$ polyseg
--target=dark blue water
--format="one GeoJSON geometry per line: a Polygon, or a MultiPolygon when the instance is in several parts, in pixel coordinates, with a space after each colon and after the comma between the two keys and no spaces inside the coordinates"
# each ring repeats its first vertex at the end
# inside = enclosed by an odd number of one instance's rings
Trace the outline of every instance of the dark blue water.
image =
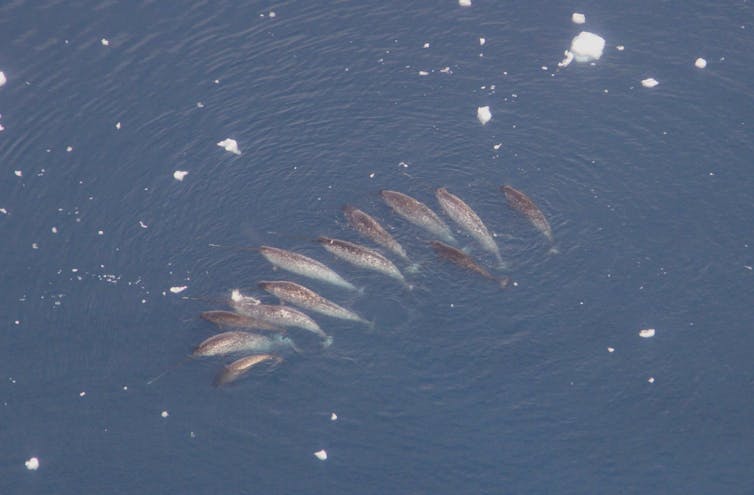
{"type": "MultiPolygon", "coordinates": [[[[0,6],[0,66],[9,80],[0,90],[0,164],[2,334],[0,340],[0,493],[449,493],[750,493],[754,488],[754,334],[754,219],[752,54],[754,9],[750,2],[607,2],[508,4],[480,1],[465,10],[453,2],[18,2],[0,6]],[[200,311],[219,308],[231,289],[282,275],[255,253],[210,248],[208,244],[280,246],[324,260],[365,290],[359,297],[312,282],[312,288],[376,321],[376,331],[318,317],[336,342],[322,355],[290,356],[280,367],[221,390],[211,385],[224,359],[188,362],[149,386],[146,381],[182,360],[197,343],[218,330],[197,318],[200,311]],[[393,215],[376,194],[383,187],[411,194],[439,211],[432,191],[443,185],[470,203],[495,233],[517,287],[507,291],[435,258],[422,232],[393,215]],[[346,266],[310,241],[319,234],[358,240],[339,213],[343,203],[357,204],[386,223],[422,269],[408,277],[417,288],[409,293],[385,277],[346,266]],[[560,254],[549,256],[546,240],[506,205],[498,186],[509,182],[535,199],[550,219],[560,254]],[[597,65],[556,66],[572,37],[584,28],[602,35],[608,43],[597,65]],[[243,155],[230,154],[214,144],[230,136],[238,141],[243,155]],[[476,108],[489,104],[494,118],[484,127],[476,119],[476,108]],[[569,22],[574,9],[588,15],[585,27],[569,22]],[[23,466],[34,455],[41,463],[36,473],[23,466]],[[641,328],[656,328],[654,339],[639,338],[641,328]],[[651,90],[639,83],[649,76],[661,83],[651,90]],[[710,63],[703,71],[692,66],[699,55],[710,63]],[[172,179],[175,169],[190,172],[182,182],[172,179]],[[324,463],[312,455],[322,448],[329,453],[324,463]],[[185,285],[190,288],[176,296],[168,288],[185,285]]],[[[488,266],[494,261],[460,233],[463,245],[488,266]]]]}

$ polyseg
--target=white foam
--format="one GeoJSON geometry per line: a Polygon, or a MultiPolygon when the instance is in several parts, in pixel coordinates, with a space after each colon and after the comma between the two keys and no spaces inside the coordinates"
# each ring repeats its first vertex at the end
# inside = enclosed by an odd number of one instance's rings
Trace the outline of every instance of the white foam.
{"type": "Polygon", "coordinates": [[[647,78],[641,81],[642,86],[648,88],[652,88],[658,85],[659,83],[658,81],[653,78],[647,78]]]}
{"type": "Polygon", "coordinates": [[[585,15],[581,13],[577,13],[575,11],[572,15],[572,22],[576,24],[583,24],[586,22],[585,15]]]}
{"type": "Polygon", "coordinates": [[[489,106],[481,106],[483,107],[478,107],[477,112],[477,118],[482,125],[484,125],[490,121],[492,117],[489,106]]]}
{"type": "Polygon", "coordinates": [[[242,155],[238,145],[237,141],[233,139],[228,138],[224,140],[217,143],[217,145],[223,148],[228,151],[237,155],[242,155]]]}
{"type": "Polygon", "coordinates": [[[327,453],[324,449],[318,451],[313,454],[318,459],[322,461],[324,461],[328,458],[327,453]]]}
{"type": "Polygon", "coordinates": [[[702,59],[701,57],[696,59],[694,64],[696,68],[703,69],[706,67],[707,63],[707,62],[703,57],[702,59]]]}
{"type": "Polygon", "coordinates": [[[655,329],[651,328],[649,329],[644,329],[640,330],[639,335],[640,337],[645,338],[650,338],[655,336],[655,329]]]}
{"type": "Polygon", "coordinates": [[[6,84],[7,80],[6,76],[5,75],[1,70],[0,73],[0,87],[6,84]]]}
{"type": "Polygon", "coordinates": [[[33,471],[38,469],[39,467],[39,461],[37,457],[31,457],[31,458],[24,462],[27,469],[33,471]]]}
{"type": "Polygon", "coordinates": [[[170,292],[176,294],[180,293],[184,291],[189,287],[186,286],[174,286],[170,288],[170,292]]]}
{"type": "Polygon", "coordinates": [[[182,181],[189,172],[187,171],[176,170],[173,175],[174,179],[179,180],[177,181],[182,181]]]}

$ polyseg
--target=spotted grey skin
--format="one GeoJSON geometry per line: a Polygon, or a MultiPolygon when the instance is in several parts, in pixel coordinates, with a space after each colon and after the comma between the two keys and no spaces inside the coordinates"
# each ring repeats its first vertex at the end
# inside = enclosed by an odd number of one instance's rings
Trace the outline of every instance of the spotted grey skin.
{"type": "Polygon", "coordinates": [[[283,331],[283,329],[254,318],[234,312],[228,311],[213,310],[202,312],[200,317],[220,327],[242,328],[271,331],[283,331]]]}
{"type": "Polygon", "coordinates": [[[490,280],[497,282],[501,288],[506,288],[509,283],[509,277],[503,277],[499,278],[492,275],[486,270],[475,262],[471,257],[459,249],[448,245],[440,241],[435,240],[430,243],[438,255],[463,268],[474,272],[490,280]]]}
{"type": "Polygon", "coordinates": [[[331,317],[368,324],[371,324],[355,313],[323,297],[312,290],[299,284],[288,281],[261,281],[258,285],[260,288],[274,295],[282,301],[295,305],[299,307],[331,317]]]}
{"type": "Polygon", "coordinates": [[[293,273],[325,282],[344,288],[351,290],[359,290],[353,285],[344,279],[334,271],[320,262],[306,256],[294,252],[267,246],[263,246],[258,249],[266,259],[275,266],[293,273]]]}
{"type": "Polygon", "coordinates": [[[445,222],[436,215],[428,206],[409,196],[399,192],[388,190],[381,190],[380,194],[384,201],[399,215],[411,223],[426,230],[447,242],[456,243],[451,231],[445,222]]]}
{"type": "Polygon", "coordinates": [[[371,216],[359,209],[349,205],[343,207],[344,215],[351,226],[362,235],[406,261],[410,261],[403,247],[395,240],[391,234],[386,231],[378,221],[371,216]]]}
{"type": "Polygon", "coordinates": [[[446,188],[440,188],[435,191],[437,199],[442,208],[451,219],[468,233],[487,251],[494,254],[499,264],[503,263],[500,255],[499,248],[485,225],[473,209],[466,203],[454,194],[448,192],[446,188]]]}
{"type": "Polygon", "coordinates": [[[247,332],[237,331],[229,331],[212,336],[205,340],[196,347],[191,355],[194,357],[204,357],[225,355],[244,352],[247,353],[268,353],[293,347],[292,342],[289,338],[280,334],[265,335],[247,332]]]}
{"type": "Polygon", "coordinates": [[[313,319],[304,313],[291,307],[278,305],[258,304],[244,300],[231,299],[231,305],[237,312],[263,321],[272,325],[288,328],[289,327],[297,327],[311,332],[325,339],[329,338],[326,334],[313,319]]]}
{"type": "Polygon", "coordinates": [[[281,357],[270,354],[258,354],[243,357],[225,366],[216,378],[214,382],[215,386],[223,386],[234,382],[249,372],[255,366],[264,362],[269,362],[276,365],[283,361],[281,357]]]}
{"type": "Polygon", "coordinates": [[[552,243],[554,242],[554,237],[549,223],[543,213],[533,201],[525,194],[508,185],[503,185],[499,189],[504,193],[509,206],[516,210],[524,216],[552,243]]]}
{"type": "Polygon", "coordinates": [[[340,258],[358,267],[378,272],[398,280],[406,285],[405,278],[395,264],[377,251],[357,244],[342,240],[325,237],[319,237],[317,240],[327,251],[340,258]]]}

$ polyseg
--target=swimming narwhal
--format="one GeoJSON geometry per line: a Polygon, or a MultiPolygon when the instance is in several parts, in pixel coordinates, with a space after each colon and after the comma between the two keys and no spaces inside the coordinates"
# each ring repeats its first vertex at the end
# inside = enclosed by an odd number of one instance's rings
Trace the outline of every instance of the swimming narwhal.
{"type": "Polygon", "coordinates": [[[202,312],[200,316],[204,319],[221,327],[243,328],[252,329],[272,331],[283,331],[283,329],[257,319],[231,311],[224,311],[215,310],[202,312]]]}
{"type": "Polygon", "coordinates": [[[428,206],[409,196],[399,192],[388,190],[381,190],[380,194],[384,201],[399,215],[411,223],[430,232],[448,242],[457,243],[450,229],[444,221],[437,216],[428,206]]]}
{"type": "Polygon", "coordinates": [[[344,279],[334,271],[320,262],[301,254],[278,248],[266,246],[262,246],[258,249],[266,259],[275,266],[293,273],[325,282],[344,288],[352,290],[359,290],[354,285],[344,279]]]}
{"type": "Polygon", "coordinates": [[[257,284],[260,288],[276,296],[282,301],[322,314],[335,318],[358,322],[370,325],[372,324],[352,311],[342,307],[318,294],[312,290],[299,284],[288,281],[262,281],[257,284]]]}
{"type": "MultiPolygon", "coordinates": [[[[534,202],[525,194],[508,185],[504,185],[499,188],[504,193],[509,206],[511,207],[527,218],[553,245],[554,239],[551,227],[544,214],[534,202]]],[[[557,249],[553,247],[550,250],[551,253],[556,253],[557,249]]]]}
{"type": "Polygon", "coordinates": [[[263,304],[252,298],[248,298],[242,295],[238,290],[233,290],[230,304],[234,309],[240,313],[263,321],[273,325],[284,327],[297,327],[311,332],[324,339],[324,346],[327,347],[332,343],[332,337],[327,335],[312,318],[300,311],[288,306],[263,304]]]}
{"type": "Polygon", "coordinates": [[[505,276],[499,278],[494,276],[478,264],[468,255],[459,249],[448,245],[440,241],[435,240],[430,242],[437,254],[446,259],[461,267],[474,272],[490,280],[497,282],[501,288],[506,288],[511,280],[505,276]]]}
{"type": "Polygon", "coordinates": [[[405,285],[408,285],[403,275],[393,262],[388,259],[380,253],[373,249],[347,241],[320,236],[317,240],[327,251],[340,258],[358,267],[378,272],[393,278],[399,281],[405,285]]]}
{"type": "Polygon", "coordinates": [[[243,357],[225,366],[216,378],[214,382],[215,386],[221,386],[229,384],[235,381],[250,371],[255,366],[266,361],[270,361],[275,366],[284,360],[281,357],[269,354],[257,354],[243,357]]]}
{"type": "Polygon", "coordinates": [[[495,255],[499,265],[503,264],[498,246],[485,225],[473,209],[466,203],[454,194],[448,192],[446,188],[437,188],[436,193],[437,199],[442,208],[449,217],[472,236],[487,251],[495,255]]]}
{"type": "Polygon", "coordinates": [[[376,219],[359,209],[349,205],[345,205],[343,209],[344,214],[350,225],[362,235],[407,261],[409,260],[404,248],[393,237],[376,219]]]}
{"type": "Polygon", "coordinates": [[[192,353],[192,357],[205,357],[225,355],[244,352],[267,353],[289,348],[296,349],[291,339],[280,334],[265,335],[248,332],[236,331],[230,331],[214,335],[203,341],[196,347],[192,353]]]}

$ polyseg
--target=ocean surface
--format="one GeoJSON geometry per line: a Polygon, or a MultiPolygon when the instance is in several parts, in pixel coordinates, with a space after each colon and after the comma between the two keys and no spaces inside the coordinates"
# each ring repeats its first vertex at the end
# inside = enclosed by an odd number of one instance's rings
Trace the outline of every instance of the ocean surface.
{"type": "Polygon", "coordinates": [[[0,259],[0,494],[157,493],[506,494],[754,493],[754,86],[754,7],[750,1],[520,2],[391,1],[171,2],[9,0],[0,5],[0,67],[8,81],[0,90],[0,259]],[[259,369],[231,386],[215,388],[212,379],[231,358],[185,360],[195,345],[219,330],[198,317],[203,310],[224,309],[232,288],[262,297],[257,281],[282,278],[298,281],[375,322],[373,328],[316,316],[335,343],[325,350],[288,354],[276,368],[259,369]],[[516,281],[508,290],[438,258],[427,243],[432,237],[394,214],[377,195],[382,188],[408,193],[441,213],[433,191],[444,186],[471,205],[495,235],[507,267],[498,271],[493,258],[456,228],[459,245],[493,273],[516,281]],[[351,203],[377,217],[407,249],[413,266],[398,262],[414,289],[339,261],[312,241],[320,234],[370,244],[348,226],[340,210],[351,203]],[[334,268],[364,291],[351,293],[274,269],[258,252],[209,246],[278,246],[311,256],[334,268]],[[524,191],[540,206],[552,225],[558,254],[549,254],[549,242],[504,200],[502,183],[524,191]],[[600,60],[557,68],[572,38],[584,29],[602,36],[607,42],[600,60]],[[241,156],[216,145],[227,137],[237,140],[241,156]],[[493,119],[483,126],[476,117],[480,106],[489,106],[493,119]],[[586,14],[586,25],[570,22],[573,11],[586,14]],[[652,89],[640,83],[650,76],[660,83],[652,89]],[[697,56],[708,60],[705,70],[693,66],[697,56]],[[24,465],[34,456],[40,464],[35,472],[24,465]],[[638,331],[653,328],[656,336],[642,339],[638,331]]]}

